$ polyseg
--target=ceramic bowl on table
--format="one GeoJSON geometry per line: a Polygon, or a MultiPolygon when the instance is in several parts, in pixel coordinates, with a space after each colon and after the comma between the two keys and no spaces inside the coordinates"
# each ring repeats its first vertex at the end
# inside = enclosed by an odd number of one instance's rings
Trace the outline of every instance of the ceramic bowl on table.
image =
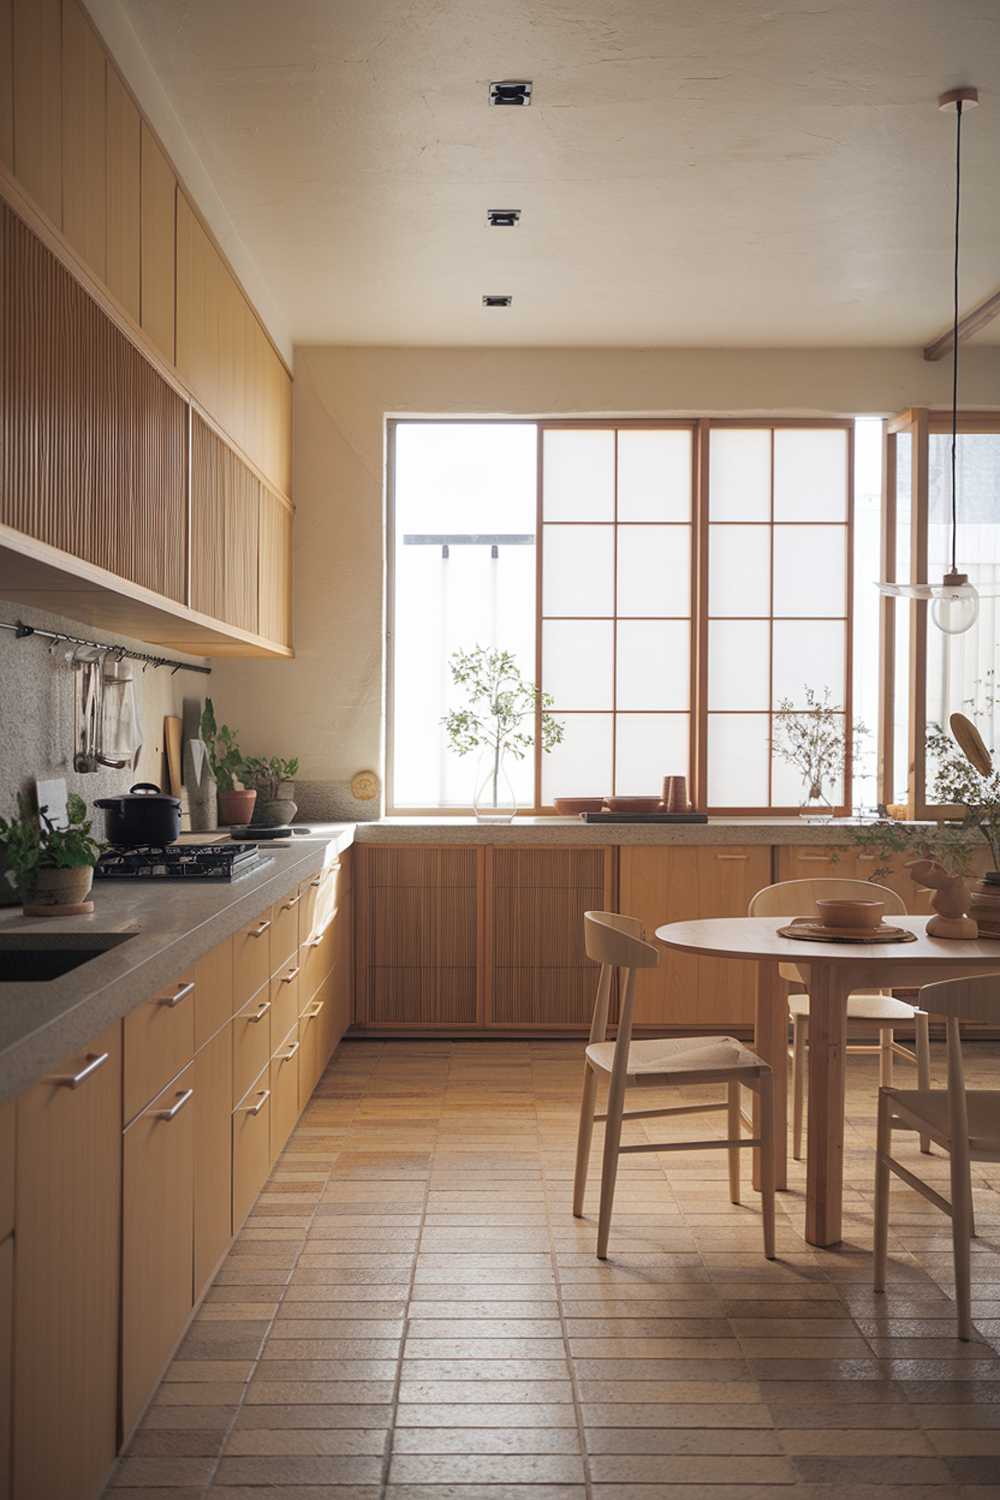
{"type": "Polygon", "coordinates": [[[604,799],[600,797],[564,797],[553,799],[553,807],[557,813],[565,815],[575,815],[587,812],[600,812],[604,805],[604,799]]]}
{"type": "Polygon", "coordinates": [[[820,923],[826,927],[858,930],[877,929],[881,923],[884,912],[884,902],[876,900],[848,899],[817,899],[815,903],[820,923]]]}

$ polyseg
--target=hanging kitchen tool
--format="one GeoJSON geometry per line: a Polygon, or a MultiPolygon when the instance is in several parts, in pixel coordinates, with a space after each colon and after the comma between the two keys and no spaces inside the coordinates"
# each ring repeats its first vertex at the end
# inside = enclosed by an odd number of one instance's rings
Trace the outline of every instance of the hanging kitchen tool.
{"type": "Polygon", "coordinates": [[[74,672],[74,743],[73,766],[78,773],[89,774],[97,771],[99,763],[97,753],[100,729],[101,667],[100,652],[78,647],[69,656],[74,672]]]}
{"type": "Polygon", "coordinates": [[[136,697],[136,685],[133,665],[117,654],[112,659],[105,659],[102,676],[101,734],[97,754],[100,764],[117,769],[136,768],[143,741],[142,727],[136,697]]]}

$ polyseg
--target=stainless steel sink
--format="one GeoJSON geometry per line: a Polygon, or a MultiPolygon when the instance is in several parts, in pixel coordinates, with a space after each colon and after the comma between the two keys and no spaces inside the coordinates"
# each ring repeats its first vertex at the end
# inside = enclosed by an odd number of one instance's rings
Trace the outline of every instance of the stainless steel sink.
{"type": "Polygon", "coordinates": [[[38,934],[0,934],[0,983],[50,981],[77,968],[126,941],[135,934],[130,932],[97,934],[61,933],[40,940],[38,934]]]}

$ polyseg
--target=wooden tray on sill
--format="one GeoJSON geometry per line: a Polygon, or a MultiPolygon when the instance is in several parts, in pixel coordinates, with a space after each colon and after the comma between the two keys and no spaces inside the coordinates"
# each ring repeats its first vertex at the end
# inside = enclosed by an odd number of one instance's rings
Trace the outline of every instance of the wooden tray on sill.
{"type": "Polygon", "coordinates": [[[602,811],[579,813],[580,819],[588,823],[619,824],[631,823],[644,824],[704,824],[708,822],[707,814],[695,811],[683,812],[628,812],[602,811]]]}

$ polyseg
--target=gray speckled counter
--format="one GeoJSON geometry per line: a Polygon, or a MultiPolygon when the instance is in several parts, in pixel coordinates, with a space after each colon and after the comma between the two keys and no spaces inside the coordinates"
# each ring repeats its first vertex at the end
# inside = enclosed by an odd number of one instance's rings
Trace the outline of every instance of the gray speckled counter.
{"type": "Polygon", "coordinates": [[[712,818],[706,824],[619,823],[586,823],[577,817],[519,817],[507,825],[483,825],[464,817],[389,818],[355,825],[355,843],[387,844],[604,845],[785,845],[815,845],[848,844],[851,829],[843,823],[808,824],[797,818],[712,818]]]}
{"type": "Polygon", "coordinates": [[[36,938],[47,947],[100,947],[101,935],[130,933],[129,938],[54,980],[3,983],[4,947],[0,947],[0,1099],[19,1092],[174,979],[186,968],[316,871],[353,841],[353,825],[328,825],[313,838],[270,849],[270,863],[232,883],[165,881],[99,881],[94,888],[95,913],[73,918],[25,918],[17,907],[0,908],[0,945],[15,940],[29,947],[36,938]]]}

